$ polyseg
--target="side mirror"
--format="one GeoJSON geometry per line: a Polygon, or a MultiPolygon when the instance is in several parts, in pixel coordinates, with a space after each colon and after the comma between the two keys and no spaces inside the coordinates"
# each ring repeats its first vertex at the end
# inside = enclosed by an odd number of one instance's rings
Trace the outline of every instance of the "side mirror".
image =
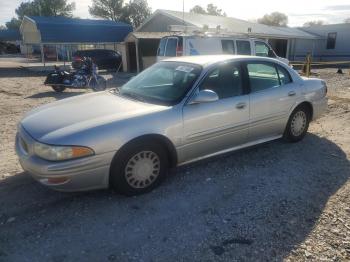
{"type": "Polygon", "coordinates": [[[197,93],[190,103],[191,104],[193,104],[204,103],[217,101],[219,98],[215,91],[204,89],[206,90],[202,90],[197,93]]]}

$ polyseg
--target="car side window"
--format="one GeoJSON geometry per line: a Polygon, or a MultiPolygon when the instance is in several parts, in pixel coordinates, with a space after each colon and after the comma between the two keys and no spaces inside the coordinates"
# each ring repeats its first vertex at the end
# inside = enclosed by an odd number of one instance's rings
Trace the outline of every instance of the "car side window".
{"type": "Polygon", "coordinates": [[[251,48],[250,43],[251,42],[242,40],[238,40],[236,41],[237,49],[237,54],[240,55],[251,55],[251,48]]]}
{"type": "Polygon", "coordinates": [[[289,73],[286,69],[281,66],[277,65],[277,68],[280,81],[281,85],[284,85],[292,82],[292,81],[291,77],[289,73]]]}
{"type": "Polygon", "coordinates": [[[280,83],[278,75],[276,68],[274,64],[258,62],[250,62],[252,63],[247,63],[247,68],[250,84],[250,88],[252,93],[280,86],[280,83]]]}
{"type": "Polygon", "coordinates": [[[240,66],[237,64],[224,64],[215,69],[210,72],[201,84],[199,90],[211,90],[217,93],[219,99],[223,99],[236,96],[242,95],[243,92],[242,77],[240,66]]]}

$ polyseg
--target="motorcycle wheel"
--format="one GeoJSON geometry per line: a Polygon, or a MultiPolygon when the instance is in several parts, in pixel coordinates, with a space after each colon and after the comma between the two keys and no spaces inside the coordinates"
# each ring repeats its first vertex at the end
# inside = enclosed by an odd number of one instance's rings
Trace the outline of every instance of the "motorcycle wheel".
{"type": "Polygon", "coordinates": [[[52,87],[54,91],[59,92],[63,92],[66,88],[64,86],[58,85],[54,85],[50,86],[52,87]]]}
{"type": "Polygon", "coordinates": [[[105,90],[107,86],[107,83],[105,79],[101,76],[97,76],[97,82],[95,79],[91,79],[90,83],[89,84],[89,85],[92,89],[93,90],[96,92],[105,90]]]}

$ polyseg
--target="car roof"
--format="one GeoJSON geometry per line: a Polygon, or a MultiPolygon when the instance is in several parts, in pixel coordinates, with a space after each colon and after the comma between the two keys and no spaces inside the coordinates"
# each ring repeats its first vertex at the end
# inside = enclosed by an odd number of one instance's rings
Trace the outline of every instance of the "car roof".
{"type": "Polygon", "coordinates": [[[281,64],[278,60],[270,58],[264,57],[253,56],[243,55],[205,55],[203,56],[187,56],[175,57],[163,60],[164,61],[182,62],[196,64],[200,65],[203,67],[207,67],[216,63],[228,61],[248,61],[250,60],[259,61],[274,62],[280,64],[281,64]]]}
{"type": "Polygon", "coordinates": [[[197,38],[202,40],[207,38],[214,39],[225,39],[244,40],[248,41],[251,40],[256,41],[256,40],[265,42],[267,42],[262,39],[251,37],[243,35],[236,35],[218,34],[188,34],[182,33],[184,34],[179,34],[169,35],[162,37],[163,40],[163,38],[182,37],[193,38],[197,38]]]}

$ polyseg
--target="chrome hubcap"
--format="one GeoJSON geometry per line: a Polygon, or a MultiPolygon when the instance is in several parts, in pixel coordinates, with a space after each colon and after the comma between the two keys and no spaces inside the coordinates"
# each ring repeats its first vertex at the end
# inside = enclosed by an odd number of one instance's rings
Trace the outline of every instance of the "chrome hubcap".
{"type": "Polygon", "coordinates": [[[134,188],[143,188],[147,187],[155,181],[159,174],[160,170],[160,160],[157,154],[151,151],[141,151],[132,157],[128,162],[125,169],[125,173],[126,179],[129,185],[134,188]]]}
{"type": "Polygon", "coordinates": [[[294,136],[298,136],[302,134],[304,131],[306,127],[307,117],[304,111],[298,111],[293,117],[291,123],[291,131],[294,136]]]}

